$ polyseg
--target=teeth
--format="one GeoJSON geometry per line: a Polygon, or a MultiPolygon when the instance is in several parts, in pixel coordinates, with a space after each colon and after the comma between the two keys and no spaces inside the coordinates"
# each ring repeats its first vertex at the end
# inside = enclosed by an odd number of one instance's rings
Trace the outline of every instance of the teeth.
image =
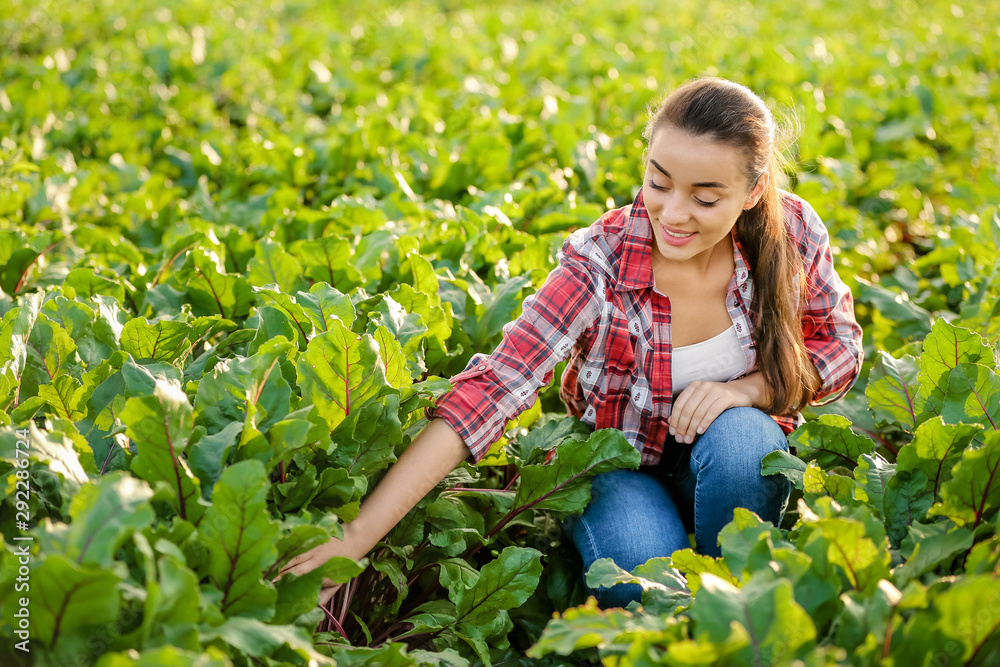
{"type": "Polygon", "coordinates": [[[662,228],[665,233],[670,236],[676,238],[686,238],[694,234],[693,232],[684,234],[673,233],[665,228],[662,228]]]}

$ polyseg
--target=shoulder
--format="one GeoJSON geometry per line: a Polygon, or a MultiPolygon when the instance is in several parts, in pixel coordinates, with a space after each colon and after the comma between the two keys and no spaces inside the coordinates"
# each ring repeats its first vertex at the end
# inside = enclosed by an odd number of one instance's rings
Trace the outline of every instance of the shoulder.
{"type": "Polygon", "coordinates": [[[576,263],[590,271],[612,278],[618,275],[618,271],[630,230],[630,221],[633,211],[633,203],[619,208],[609,210],[590,226],[573,232],[566,240],[559,255],[560,264],[576,263]]]}
{"type": "Polygon", "coordinates": [[[805,200],[797,195],[783,190],[778,190],[785,213],[788,232],[795,242],[803,258],[810,258],[829,244],[829,233],[824,223],[813,207],[805,200]]]}

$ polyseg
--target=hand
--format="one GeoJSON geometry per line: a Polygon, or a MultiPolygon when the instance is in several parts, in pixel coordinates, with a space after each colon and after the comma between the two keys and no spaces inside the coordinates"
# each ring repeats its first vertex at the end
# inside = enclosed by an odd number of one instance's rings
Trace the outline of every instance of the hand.
{"type": "MultiPolygon", "coordinates": [[[[285,574],[290,572],[300,576],[324,565],[329,559],[342,553],[344,542],[336,538],[332,538],[327,542],[292,558],[272,581],[276,582],[285,574]]],[[[342,585],[328,578],[324,578],[321,585],[319,604],[324,606],[342,585]]]]}
{"type": "Polygon", "coordinates": [[[723,411],[732,407],[751,407],[767,404],[766,389],[761,372],[756,372],[742,378],[728,382],[694,381],[682,391],[673,405],[671,414],[668,420],[670,434],[679,442],[691,444],[700,435],[704,433],[711,424],[723,411]]]}

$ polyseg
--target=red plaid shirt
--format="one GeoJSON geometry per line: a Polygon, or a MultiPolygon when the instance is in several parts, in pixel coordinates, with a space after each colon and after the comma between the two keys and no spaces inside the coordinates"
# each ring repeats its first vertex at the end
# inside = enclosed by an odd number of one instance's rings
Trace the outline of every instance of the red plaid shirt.
{"type": "MultiPolygon", "coordinates": [[[[571,358],[562,376],[560,395],[571,412],[596,429],[615,427],[641,452],[643,466],[659,462],[668,433],[667,419],[672,408],[670,307],[668,299],[653,289],[651,224],[640,191],[631,205],[610,211],[594,224],[570,235],[559,254],[559,263],[536,293],[524,300],[522,315],[504,327],[504,338],[492,355],[475,354],[464,371],[452,378],[453,387],[427,415],[445,419],[462,438],[477,461],[482,459],[508,422],[534,403],[538,390],[551,382],[556,363],[571,358]]],[[[783,193],[789,231],[798,245],[807,277],[806,300],[802,320],[805,344],[823,382],[814,402],[829,402],[845,394],[857,379],[862,364],[862,332],[854,317],[852,294],[835,272],[826,228],[810,205],[795,195],[783,193]]],[[[745,356],[745,367],[730,379],[735,379],[757,369],[750,308],[754,282],[734,230],[735,268],[726,303],[745,356]]],[[[787,434],[802,422],[801,415],[773,417],[787,434]]]]}

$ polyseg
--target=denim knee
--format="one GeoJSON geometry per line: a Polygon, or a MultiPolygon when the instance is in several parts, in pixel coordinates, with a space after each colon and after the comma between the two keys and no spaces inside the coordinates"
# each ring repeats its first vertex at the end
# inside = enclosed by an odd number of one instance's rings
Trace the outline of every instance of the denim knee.
{"type": "MultiPolygon", "coordinates": [[[[583,514],[568,518],[562,525],[580,552],[585,573],[595,561],[601,558],[610,558],[621,568],[628,571],[654,557],[668,556],[677,549],[688,546],[687,534],[670,493],[661,483],[648,474],[626,470],[618,470],[594,476],[592,482],[591,502],[583,514]]],[[[591,589],[602,608],[625,606],[631,601],[641,599],[641,588],[633,583],[605,589],[591,589]]]]}
{"type": "Polygon", "coordinates": [[[754,408],[732,408],[722,413],[695,443],[691,453],[690,474],[681,484],[685,492],[692,496],[696,537],[700,552],[710,555],[718,555],[717,534],[732,518],[732,512],[737,507],[749,509],[765,520],[779,526],[792,486],[781,476],[762,476],[761,461],[769,453],[788,447],[784,433],[771,417],[754,408]]]}

